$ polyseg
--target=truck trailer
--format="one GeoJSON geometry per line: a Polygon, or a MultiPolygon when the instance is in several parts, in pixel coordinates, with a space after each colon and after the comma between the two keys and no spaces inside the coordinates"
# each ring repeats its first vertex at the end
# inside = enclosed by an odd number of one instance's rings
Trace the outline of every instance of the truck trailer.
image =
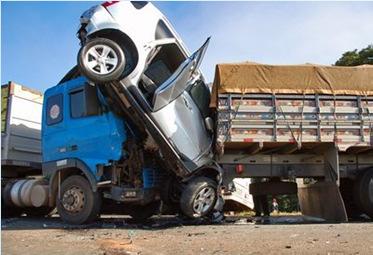
{"type": "MultiPolygon", "coordinates": [[[[42,183],[42,162],[41,139],[41,116],[42,112],[43,96],[41,92],[26,87],[12,82],[1,86],[1,102],[2,106],[1,111],[2,116],[1,125],[1,156],[2,200],[2,217],[18,216],[24,213],[34,216],[47,214],[52,210],[48,207],[40,207],[38,201],[32,200],[36,197],[40,197],[38,193],[28,197],[28,200],[23,201],[19,199],[18,194],[12,194],[10,189],[19,180],[24,180],[17,183],[16,187],[26,182],[26,177],[31,180],[27,189],[29,190],[36,184],[42,183]],[[32,205],[38,205],[38,208],[32,208],[32,205]]],[[[38,192],[36,188],[35,192],[38,192]]]]}
{"type": "Polygon", "coordinates": [[[248,62],[233,64],[218,64],[216,69],[211,106],[217,111],[216,128],[217,160],[224,170],[224,182],[229,184],[234,177],[268,178],[268,182],[251,184],[250,191],[252,195],[298,193],[300,208],[304,214],[321,217],[330,220],[347,221],[348,217],[353,217],[364,213],[372,218],[373,192],[372,167],[373,163],[372,145],[373,67],[368,65],[355,67],[343,67],[312,65],[290,65],[276,66],[248,62]]]}

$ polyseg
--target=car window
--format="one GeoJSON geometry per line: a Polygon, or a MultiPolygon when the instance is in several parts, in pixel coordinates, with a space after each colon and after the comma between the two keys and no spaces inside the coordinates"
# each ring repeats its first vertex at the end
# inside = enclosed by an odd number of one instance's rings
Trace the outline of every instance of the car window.
{"type": "Polygon", "coordinates": [[[59,123],[63,120],[63,96],[62,94],[58,94],[53,96],[52,96],[47,99],[46,115],[47,117],[47,125],[53,125],[59,123]]]}
{"type": "Polygon", "coordinates": [[[152,60],[145,71],[141,80],[139,87],[141,91],[151,105],[152,100],[155,90],[169,78],[186,58],[180,49],[178,45],[174,44],[161,45],[157,53],[152,60]]]}
{"type": "Polygon", "coordinates": [[[208,117],[210,114],[210,110],[209,106],[210,102],[210,90],[202,80],[198,80],[192,87],[189,92],[194,102],[195,102],[201,113],[204,118],[208,117]]]}

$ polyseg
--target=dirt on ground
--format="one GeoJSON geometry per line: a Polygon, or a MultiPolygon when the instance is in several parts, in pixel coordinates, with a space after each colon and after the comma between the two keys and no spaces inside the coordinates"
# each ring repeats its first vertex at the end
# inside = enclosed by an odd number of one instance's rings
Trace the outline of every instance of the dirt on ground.
{"type": "Polygon", "coordinates": [[[308,219],[301,216],[285,217],[272,217],[269,224],[256,224],[246,218],[229,218],[220,224],[206,224],[202,222],[190,222],[182,220],[176,217],[164,216],[153,217],[144,224],[133,222],[130,218],[119,216],[106,216],[93,224],[81,226],[74,226],[63,224],[57,216],[40,219],[22,218],[14,218],[2,220],[2,254],[28,254],[32,255],[49,254],[59,255],[80,254],[122,255],[135,254],[147,255],[166,254],[272,254],[373,254],[373,222],[333,224],[322,222],[315,219],[308,219]]]}

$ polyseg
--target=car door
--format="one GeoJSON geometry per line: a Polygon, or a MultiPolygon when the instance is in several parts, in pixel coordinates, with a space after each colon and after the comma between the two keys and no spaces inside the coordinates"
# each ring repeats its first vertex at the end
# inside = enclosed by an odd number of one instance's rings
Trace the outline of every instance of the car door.
{"type": "Polygon", "coordinates": [[[155,91],[153,99],[153,107],[152,116],[156,123],[164,134],[179,152],[184,159],[195,161],[210,151],[212,139],[210,134],[207,130],[204,123],[204,119],[198,107],[190,95],[189,90],[198,80],[200,76],[198,69],[208,46],[209,38],[201,48],[183,62],[171,76],[155,91]]]}

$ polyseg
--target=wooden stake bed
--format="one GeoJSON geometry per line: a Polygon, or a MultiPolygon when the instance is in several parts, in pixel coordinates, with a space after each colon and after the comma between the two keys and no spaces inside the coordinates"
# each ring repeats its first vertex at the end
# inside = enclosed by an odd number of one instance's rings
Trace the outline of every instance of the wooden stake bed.
{"type": "Polygon", "coordinates": [[[258,152],[263,148],[283,148],[285,144],[293,144],[298,150],[305,147],[313,148],[323,143],[333,143],[337,146],[339,151],[356,150],[356,147],[369,150],[371,146],[371,142],[373,119],[373,96],[349,96],[282,94],[277,95],[265,94],[249,94],[245,95],[231,94],[220,94],[218,102],[218,140],[223,143],[226,148],[232,148],[249,147],[253,144],[259,144],[258,152]]]}

